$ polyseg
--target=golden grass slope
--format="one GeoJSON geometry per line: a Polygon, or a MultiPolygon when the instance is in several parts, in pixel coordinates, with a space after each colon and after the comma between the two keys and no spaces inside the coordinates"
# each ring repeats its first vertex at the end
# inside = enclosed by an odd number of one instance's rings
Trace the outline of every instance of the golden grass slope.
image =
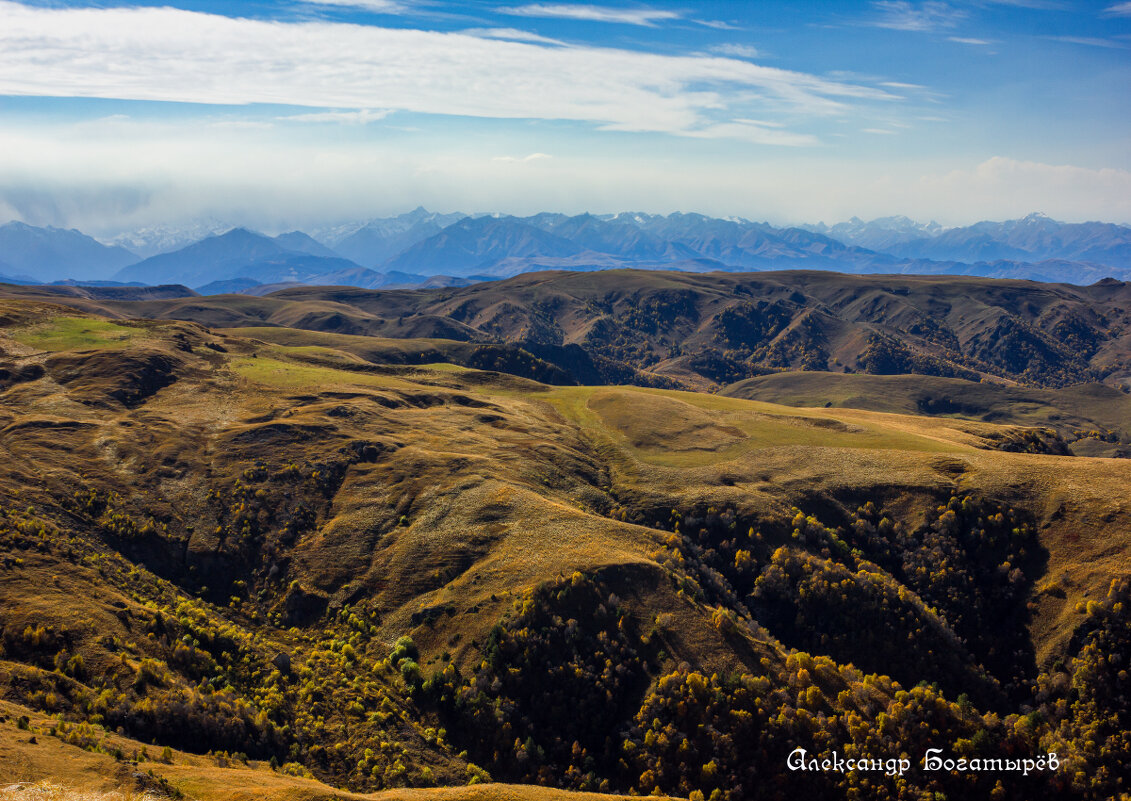
{"type": "Polygon", "coordinates": [[[189,552],[208,551],[207,522],[187,531],[207,489],[196,465],[231,471],[284,446],[290,458],[323,456],[354,440],[371,441],[393,457],[351,466],[318,534],[296,544],[291,560],[303,577],[337,600],[362,592],[375,593],[391,606],[389,638],[411,613],[468,591],[468,607],[551,575],[608,564],[648,561],[655,535],[602,514],[623,504],[658,509],[708,502],[764,517],[821,496],[845,507],[875,497],[904,510],[922,510],[951,490],[976,490],[1028,509],[1039,519],[1050,554],[1048,573],[1065,592],[1052,617],[1044,614],[1039,632],[1043,649],[1062,644],[1070,631],[1073,607],[1123,568],[1119,551],[1129,526],[1131,462],[1004,453],[982,449],[983,436],[1002,427],[967,420],[908,416],[838,408],[802,409],[702,394],[635,388],[550,388],[517,379],[421,366],[367,372],[312,365],[281,347],[259,347],[230,334],[211,334],[190,324],[114,323],[63,316],[8,328],[0,346],[23,363],[43,361],[49,348],[119,348],[125,342],[169,345],[190,334],[225,350],[197,346],[183,358],[201,377],[175,381],[136,410],[92,408],[48,378],[7,390],[0,449],[10,457],[9,486],[45,486],[55,474],[127,481],[173,514],[173,525],[186,532],[189,552]],[[431,579],[455,568],[460,575],[446,581],[431,579]],[[458,586],[470,574],[478,577],[473,588],[458,586]]]}
{"type": "Polygon", "coordinates": [[[919,375],[876,375],[815,372],[783,372],[749,379],[730,385],[719,391],[722,395],[806,407],[837,407],[916,415],[945,416],[1027,426],[1050,426],[1062,431],[1096,428],[1126,432],[1131,430],[1131,396],[1112,387],[1098,384],[1083,384],[1056,390],[919,375]]]}
{"type": "Polygon", "coordinates": [[[166,763],[158,749],[102,729],[97,735],[100,746],[120,749],[128,758],[119,760],[106,753],[84,749],[47,733],[58,721],[18,705],[0,701],[0,793],[0,801],[164,801],[179,791],[187,801],[624,801],[624,796],[556,790],[549,788],[492,783],[450,788],[408,788],[372,793],[353,793],[311,779],[271,770],[265,763],[251,762],[220,765],[216,759],[174,750],[166,763]],[[18,728],[17,721],[22,715],[29,719],[28,729],[18,728]],[[129,757],[144,752],[150,756],[136,761],[129,757]]]}
{"type": "Polygon", "coordinates": [[[523,344],[532,348],[574,345],[631,384],[712,388],[778,369],[946,375],[1052,387],[1097,380],[1117,388],[1131,378],[1130,283],[1102,282],[1089,287],[951,276],[848,275],[819,271],[690,274],[671,271],[609,270],[592,272],[540,272],[459,288],[379,291],[340,287],[294,287],[263,296],[168,297],[131,301],[71,296],[38,287],[4,287],[2,296],[57,302],[115,317],[180,319],[218,328],[276,326],[333,334],[523,344]]]}
{"type": "MultiPolygon", "coordinates": [[[[363,600],[374,613],[370,656],[378,660],[406,633],[416,639],[423,669],[477,665],[490,630],[531,587],[580,572],[597,572],[629,603],[641,628],[669,614],[665,670],[682,663],[721,674],[785,663],[788,651],[770,637],[735,647],[706,607],[672,585],[660,559],[667,532],[628,521],[666,520],[668,510],[712,506],[754,521],[790,520],[793,507],[835,517],[872,500],[898,519],[915,523],[955,492],[1001,501],[1033,516],[1048,561],[1032,595],[1031,638],[1043,665],[1062,655],[1082,615],[1076,605],[1102,596],[1112,578],[1126,574],[1131,522],[1131,461],[1005,453],[984,448],[989,435],[1014,429],[986,422],[837,408],[801,408],[729,397],[631,387],[551,387],[497,373],[416,365],[377,365],[332,341],[317,345],[272,344],[183,322],[114,321],[10,301],[1,306],[0,359],[14,378],[0,388],[0,503],[37,512],[86,533],[107,559],[71,564],[42,553],[6,562],[0,591],[5,627],[45,625],[76,631],[72,650],[91,653],[90,671],[109,670],[117,657],[99,644],[108,636],[138,644],[128,658],[140,663],[151,647],[143,633],[155,617],[141,593],[107,594],[102,564],[144,563],[137,573],[175,604],[198,595],[217,620],[252,633],[257,653],[304,652],[306,627],[363,600]],[[252,549],[239,549],[233,518],[253,526],[256,490],[245,492],[249,474],[287,475],[293,464],[311,494],[321,493],[312,524],[292,536],[275,530],[252,549]],[[69,501],[83,491],[118,494],[123,514],[157,523],[160,533],[114,538],[79,515],[69,501]],[[139,353],[162,358],[172,381],[155,383],[132,366],[139,353]]],[[[197,798],[320,798],[321,788],[269,772],[210,767],[201,756],[152,769],[197,798]]],[[[467,762],[408,721],[396,731],[410,756],[433,767],[440,783],[463,783],[467,762]]],[[[111,774],[69,751],[43,760],[17,733],[5,741],[10,760],[28,760],[36,779],[111,774]]],[[[557,799],[550,791],[498,788],[486,790],[423,790],[420,798],[557,799]]],[[[283,506],[301,491],[297,483],[262,489],[283,506]]],[[[23,668],[5,661],[0,672],[14,686],[23,668]]],[[[345,737],[350,720],[326,721],[345,737]]],[[[417,798],[399,789],[386,798],[417,798]]]]}

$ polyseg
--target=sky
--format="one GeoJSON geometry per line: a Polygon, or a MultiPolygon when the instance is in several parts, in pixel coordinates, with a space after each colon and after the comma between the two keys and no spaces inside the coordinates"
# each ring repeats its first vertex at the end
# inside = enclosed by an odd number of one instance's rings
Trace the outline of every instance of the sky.
{"type": "Polygon", "coordinates": [[[877,0],[873,2],[523,2],[416,0],[309,0],[305,2],[0,2],[0,219],[74,227],[97,235],[208,218],[277,231],[396,214],[421,205],[440,212],[697,212],[787,224],[898,215],[950,225],[1016,218],[1035,211],[1066,221],[1131,222],[1131,2],[1048,0],[877,0]]]}

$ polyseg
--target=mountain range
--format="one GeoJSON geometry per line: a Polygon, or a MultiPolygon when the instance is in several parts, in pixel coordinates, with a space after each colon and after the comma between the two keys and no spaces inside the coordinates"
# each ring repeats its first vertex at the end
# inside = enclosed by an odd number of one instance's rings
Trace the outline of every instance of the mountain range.
{"type": "Polygon", "coordinates": [[[437,214],[419,207],[412,211],[395,217],[375,219],[365,223],[355,223],[315,231],[315,238],[332,248],[337,253],[366,267],[374,268],[420,241],[437,234],[446,227],[464,218],[464,214],[437,214]]]}
{"type": "Polygon", "coordinates": [[[1062,223],[1036,212],[1021,219],[1002,222],[980,222],[967,227],[943,229],[935,223],[924,226],[902,217],[882,218],[865,224],[857,218],[830,228],[820,225],[806,229],[867,248],[882,251],[896,257],[966,262],[1007,260],[1022,261],[1069,260],[1091,262],[1124,269],[1131,268],[1131,228],[1102,222],[1062,223]]]}
{"type": "Polygon", "coordinates": [[[121,246],[141,258],[145,258],[181,249],[208,237],[224,233],[239,226],[227,221],[215,218],[193,219],[179,224],[158,224],[120,233],[105,240],[105,244],[121,246]]]}
{"type": "Polygon", "coordinates": [[[180,230],[168,225],[119,235],[107,245],[77,231],[14,222],[0,227],[0,282],[45,283],[58,279],[187,284],[209,293],[257,291],[278,284],[350,285],[364,288],[446,286],[554,269],[589,271],[625,267],[693,272],[742,272],[789,269],[816,269],[859,274],[937,274],[1026,279],[1087,285],[1107,277],[1131,279],[1131,227],[1107,223],[1062,223],[1041,215],[948,229],[936,223],[921,224],[902,216],[784,228],[737,218],[720,219],[693,213],[658,215],[628,212],[612,215],[542,213],[530,216],[439,214],[420,208],[395,217],[269,236],[240,227],[222,230],[216,221],[194,222],[180,230]]]}
{"type": "Polygon", "coordinates": [[[108,278],[116,270],[137,261],[137,256],[120,246],[107,246],[76,230],[51,227],[37,227],[14,221],[0,226],[0,275],[19,279],[23,282],[35,282],[63,278],[86,280],[108,278]]]}

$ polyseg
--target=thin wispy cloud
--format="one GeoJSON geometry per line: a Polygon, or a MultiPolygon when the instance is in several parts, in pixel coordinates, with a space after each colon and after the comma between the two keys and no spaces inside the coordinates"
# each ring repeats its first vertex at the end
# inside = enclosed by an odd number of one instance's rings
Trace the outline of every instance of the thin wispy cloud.
{"type": "Polygon", "coordinates": [[[786,130],[777,125],[758,122],[751,120],[734,120],[736,121],[707,126],[688,135],[697,138],[722,138],[739,139],[758,144],[788,147],[807,147],[819,144],[819,140],[813,135],[786,130]]]}
{"type": "Polygon", "coordinates": [[[752,119],[740,119],[736,122],[767,128],[782,128],[786,127],[784,123],[776,121],[772,121],[752,119]]]}
{"type": "Polygon", "coordinates": [[[230,130],[245,131],[270,130],[274,125],[270,122],[258,120],[220,120],[208,124],[208,127],[215,130],[230,130]]]}
{"type": "Polygon", "coordinates": [[[880,0],[871,4],[880,14],[867,23],[877,27],[906,31],[929,32],[953,28],[968,16],[966,11],[952,7],[948,3],[931,1],[919,3],[914,3],[903,0],[880,0]]]}
{"type": "Polygon", "coordinates": [[[528,163],[552,158],[551,155],[539,152],[535,152],[523,157],[505,156],[492,157],[492,161],[496,162],[511,163],[528,163]]]}
{"type": "Polygon", "coordinates": [[[411,9],[406,5],[396,0],[302,0],[304,4],[311,5],[332,6],[385,14],[405,14],[411,9]]]}
{"type": "Polygon", "coordinates": [[[1095,37],[1067,36],[1049,36],[1044,38],[1052,41],[1056,41],[1087,46],[1114,49],[1126,49],[1128,45],[1122,42],[1110,39],[1095,37]]]}
{"type": "Polygon", "coordinates": [[[897,99],[885,90],[718,56],[672,56],[589,46],[552,46],[451,33],[320,22],[271,22],[167,8],[41,8],[0,0],[0,95],[105,98],[227,105],[284,104],[324,109],[333,114],[376,109],[472,117],[583,121],[607,130],[667,133],[682,136],[742,136],[756,142],[799,145],[813,141],[808,135],[765,135],[760,129],[734,122],[753,113],[788,111],[796,118],[846,114],[857,104],[897,99]]]}
{"type": "Polygon", "coordinates": [[[577,4],[539,4],[497,9],[503,13],[520,16],[565,19],[626,24],[650,27],[654,27],[658,22],[676,20],[683,16],[678,12],[645,8],[629,9],[577,4]]]}
{"type": "Polygon", "coordinates": [[[950,36],[947,41],[976,46],[987,46],[993,43],[989,40],[977,38],[950,36]]]}
{"type": "Polygon", "coordinates": [[[1105,16],[1131,16],[1131,2],[1123,2],[1106,7],[1102,13],[1105,16]]]}
{"type": "Polygon", "coordinates": [[[998,5],[1002,5],[1039,10],[1061,10],[1070,8],[1070,4],[1059,0],[987,0],[987,2],[998,5]]]}
{"type": "Polygon", "coordinates": [[[560,40],[544,36],[533,32],[512,28],[474,28],[461,31],[466,35],[489,38],[559,45],[564,43],[560,40]]]}
{"type": "Polygon", "coordinates": [[[278,117],[282,121],[305,123],[339,123],[359,125],[367,124],[385,119],[392,112],[384,109],[359,109],[361,110],[316,112],[278,117]]]}
{"type": "Polygon", "coordinates": [[[703,20],[693,19],[691,21],[698,25],[719,30],[727,30],[734,31],[743,30],[740,26],[720,20],[703,20]]]}

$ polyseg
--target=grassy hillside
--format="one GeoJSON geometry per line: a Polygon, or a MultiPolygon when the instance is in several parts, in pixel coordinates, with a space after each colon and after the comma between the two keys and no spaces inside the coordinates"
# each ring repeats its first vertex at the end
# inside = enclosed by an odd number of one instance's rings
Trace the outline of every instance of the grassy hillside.
{"type": "Polygon", "coordinates": [[[634,386],[552,386],[513,374],[393,358],[395,343],[78,315],[74,309],[11,299],[0,304],[0,572],[0,694],[8,701],[2,747],[19,750],[31,776],[73,786],[83,774],[120,787],[136,742],[167,792],[202,798],[252,796],[316,799],[326,786],[423,798],[555,798],[545,789],[436,790],[497,782],[589,792],[737,799],[769,796],[1105,798],[1120,794],[1127,733],[1127,566],[1131,461],[1013,452],[998,447],[1027,429],[974,420],[829,407],[803,409],[746,399],[634,386]],[[960,753],[995,755],[1059,754],[1067,766],[1053,775],[910,774],[902,781],[880,775],[794,774],[782,769],[790,750],[920,754],[932,744],[960,753]]]}
{"type": "Polygon", "coordinates": [[[1131,384],[1131,285],[1109,280],[1088,287],[947,276],[862,276],[810,271],[693,274],[661,271],[611,270],[587,273],[543,272],[455,289],[378,291],[339,287],[297,287],[257,298],[242,296],[160,298],[132,301],[52,295],[33,288],[4,287],[3,296],[46,299],[113,316],[178,319],[217,328],[274,326],[337,334],[403,339],[437,339],[516,346],[570,374],[574,383],[710,388],[781,370],[809,370],[886,375],[914,374],[1047,387],[1099,381],[1115,388],[1131,384]]]}
{"type": "Polygon", "coordinates": [[[149,801],[166,798],[192,798],[201,801],[464,801],[622,801],[623,796],[571,792],[549,788],[488,783],[448,788],[406,788],[362,794],[349,792],[306,777],[273,770],[267,763],[216,756],[207,756],[171,749],[167,751],[96,726],[62,726],[58,719],[17,704],[0,701],[0,801],[149,801]],[[33,778],[50,775],[50,780],[33,778]]]}
{"type": "Polygon", "coordinates": [[[902,375],[890,376],[854,375],[812,372],[788,372],[748,379],[726,387],[720,392],[723,396],[760,400],[800,407],[853,408],[903,414],[961,418],[1030,427],[1054,429],[1077,454],[1089,456],[1131,456],[1131,395],[1101,384],[1083,384],[1052,390],[924,376],[902,375]]]}

